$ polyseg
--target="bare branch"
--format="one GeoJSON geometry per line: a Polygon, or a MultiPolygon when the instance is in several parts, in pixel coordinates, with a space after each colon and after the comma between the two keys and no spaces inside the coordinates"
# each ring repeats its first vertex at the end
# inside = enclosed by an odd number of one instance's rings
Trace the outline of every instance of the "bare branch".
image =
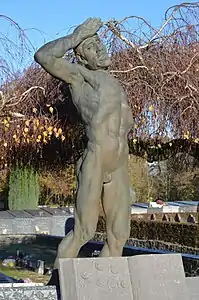
{"type": "Polygon", "coordinates": [[[29,89],[22,93],[22,94],[19,100],[11,104],[8,104],[7,107],[14,106],[18,105],[25,97],[27,97],[28,94],[33,90],[38,89],[42,90],[44,96],[45,94],[45,89],[43,87],[37,86],[33,86],[29,88],[29,89]]]}
{"type": "Polygon", "coordinates": [[[196,53],[191,59],[190,63],[189,64],[185,70],[181,72],[181,74],[185,74],[191,67],[193,64],[194,59],[198,56],[199,56],[199,53],[196,53]]]}
{"type": "Polygon", "coordinates": [[[140,52],[139,47],[137,47],[134,43],[130,41],[123,35],[122,34],[114,25],[114,22],[113,24],[110,20],[110,22],[107,22],[106,24],[109,29],[124,42],[129,46],[136,50],[138,54],[138,56],[140,60],[143,64],[145,67],[145,63],[143,58],[142,55],[141,50],[140,52]]]}
{"type": "Polygon", "coordinates": [[[20,113],[16,112],[9,112],[9,115],[14,118],[20,118],[25,119],[26,117],[26,116],[20,113]]]}
{"type": "Polygon", "coordinates": [[[141,49],[147,48],[160,34],[163,30],[173,18],[174,17],[174,13],[176,12],[178,8],[174,9],[174,10],[169,17],[157,32],[150,40],[147,44],[144,45],[139,47],[141,49]]]}
{"type": "Polygon", "coordinates": [[[137,66],[135,67],[130,69],[124,70],[110,70],[111,73],[126,73],[134,71],[138,69],[139,69],[143,68],[148,70],[149,69],[145,66],[137,66]]]}

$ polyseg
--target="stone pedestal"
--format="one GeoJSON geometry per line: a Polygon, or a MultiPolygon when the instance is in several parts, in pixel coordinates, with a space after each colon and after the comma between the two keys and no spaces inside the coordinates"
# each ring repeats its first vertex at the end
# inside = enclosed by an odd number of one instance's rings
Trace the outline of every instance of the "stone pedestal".
{"type": "Polygon", "coordinates": [[[135,256],[128,258],[128,262],[130,277],[131,281],[134,300],[179,300],[188,300],[189,298],[187,293],[187,289],[185,280],[184,267],[183,269],[182,259],[180,254],[156,254],[152,255],[141,255],[135,256]]]}
{"type": "Polygon", "coordinates": [[[108,300],[112,299],[117,300],[133,300],[132,291],[128,267],[128,262],[127,258],[76,258],[74,259],[60,259],[59,273],[61,292],[62,300],[68,299],[73,300],[108,300]]]}
{"type": "Polygon", "coordinates": [[[131,257],[91,258],[59,259],[59,274],[62,300],[68,299],[73,300],[123,300],[179,300],[190,300],[190,296],[188,292],[181,255],[179,254],[157,254],[153,255],[139,255],[131,257]]]}

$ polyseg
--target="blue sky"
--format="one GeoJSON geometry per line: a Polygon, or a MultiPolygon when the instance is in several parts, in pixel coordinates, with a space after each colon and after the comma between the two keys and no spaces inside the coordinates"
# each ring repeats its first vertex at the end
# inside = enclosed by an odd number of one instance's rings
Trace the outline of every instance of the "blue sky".
{"type": "MultiPolygon", "coordinates": [[[[10,17],[20,25],[24,29],[31,28],[35,28],[45,33],[43,36],[36,31],[27,31],[29,37],[36,48],[42,45],[45,37],[45,40],[50,40],[57,37],[57,32],[61,35],[65,35],[71,26],[81,23],[88,17],[99,16],[105,21],[112,17],[116,19],[121,19],[126,16],[131,15],[138,15],[144,17],[155,26],[161,24],[164,15],[164,11],[170,6],[181,3],[183,1],[173,0],[146,0],[142,1],[128,0],[117,1],[111,0],[84,0],[86,1],[78,0],[74,1],[60,0],[11,0],[1,0],[1,14],[4,14],[10,17]]],[[[1,22],[1,30],[7,30],[8,24],[5,22],[1,22]]]]}
{"type": "MultiPolygon", "coordinates": [[[[46,42],[68,34],[71,27],[80,24],[89,17],[100,17],[104,22],[112,18],[120,20],[127,16],[134,15],[143,17],[156,28],[160,27],[164,20],[164,13],[167,8],[183,2],[179,0],[145,0],[141,1],[129,0],[95,0],[78,0],[74,1],[60,0],[1,0],[0,12],[0,65],[3,58],[9,66],[8,68],[13,70],[14,73],[27,67],[33,60],[33,53],[46,42]],[[4,20],[1,15],[6,15],[18,23],[30,40],[33,46],[24,47],[22,52],[21,43],[19,37],[19,33],[9,22],[4,20]],[[15,43],[18,47],[5,42],[8,38],[15,43]]],[[[3,80],[5,75],[0,72],[0,82],[3,80]]]]}

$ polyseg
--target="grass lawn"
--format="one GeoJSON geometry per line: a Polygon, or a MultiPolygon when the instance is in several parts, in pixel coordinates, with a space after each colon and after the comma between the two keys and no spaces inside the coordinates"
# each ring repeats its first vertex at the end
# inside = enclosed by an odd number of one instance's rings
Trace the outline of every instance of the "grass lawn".
{"type": "Polygon", "coordinates": [[[32,282],[37,283],[42,283],[46,284],[49,280],[50,276],[46,275],[40,275],[35,272],[30,271],[23,269],[13,268],[2,266],[1,262],[0,265],[0,272],[8,276],[12,277],[16,279],[24,279],[29,278],[32,282]]]}

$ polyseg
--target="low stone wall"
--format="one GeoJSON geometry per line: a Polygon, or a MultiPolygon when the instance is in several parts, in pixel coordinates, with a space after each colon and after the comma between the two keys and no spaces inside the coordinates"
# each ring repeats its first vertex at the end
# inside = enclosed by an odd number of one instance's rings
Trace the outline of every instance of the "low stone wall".
{"type": "MultiPolygon", "coordinates": [[[[131,246],[141,248],[148,248],[148,249],[164,251],[180,253],[186,253],[192,255],[199,255],[199,248],[189,247],[178,244],[171,243],[157,240],[148,240],[132,238],[129,238],[126,244],[127,246],[131,246]]],[[[100,242],[104,242],[106,238],[106,234],[104,233],[99,233],[99,232],[95,234],[94,240],[100,242]]]]}
{"type": "Polygon", "coordinates": [[[0,286],[0,299],[11,300],[23,299],[34,300],[57,300],[57,294],[56,287],[54,286],[20,286],[16,287],[11,286],[3,287],[0,286]]]}

